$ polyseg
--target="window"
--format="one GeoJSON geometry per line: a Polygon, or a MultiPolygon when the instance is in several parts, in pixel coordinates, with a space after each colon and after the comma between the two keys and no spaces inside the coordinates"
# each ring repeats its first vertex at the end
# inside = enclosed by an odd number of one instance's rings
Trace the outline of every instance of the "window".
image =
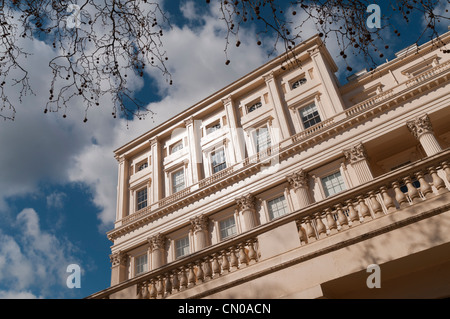
{"type": "Polygon", "coordinates": [[[147,207],[147,188],[145,188],[137,192],[137,210],[143,209],[143,208],[147,207]]]}
{"type": "Polygon", "coordinates": [[[219,222],[220,235],[222,240],[223,240],[236,234],[237,232],[236,227],[235,220],[234,216],[232,216],[228,218],[219,222]]]}
{"type": "Polygon", "coordinates": [[[292,88],[293,89],[295,89],[304,84],[307,82],[306,78],[302,78],[298,80],[294,82],[293,81],[292,88]]]}
{"type": "Polygon", "coordinates": [[[171,146],[171,151],[170,153],[172,154],[182,149],[183,149],[183,145],[182,141],[180,141],[171,146]]]}
{"type": "Polygon", "coordinates": [[[316,124],[321,122],[321,119],[316,106],[315,103],[313,103],[309,105],[301,109],[300,108],[300,113],[301,119],[305,129],[306,129],[316,124]]]}
{"type": "Polygon", "coordinates": [[[326,197],[328,197],[338,193],[345,190],[346,189],[345,184],[340,172],[339,171],[327,176],[322,178],[322,185],[324,189],[326,197]]]}
{"type": "Polygon", "coordinates": [[[284,195],[281,196],[267,202],[267,208],[268,206],[270,220],[280,217],[288,213],[285,197],[284,195]]]}
{"type": "Polygon", "coordinates": [[[185,256],[189,254],[189,238],[187,235],[186,237],[176,240],[175,245],[175,255],[176,259],[185,256]]]}
{"type": "Polygon", "coordinates": [[[217,122],[209,126],[207,126],[206,131],[207,134],[210,134],[220,129],[221,127],[221,126],[220,122],[217,122]]]}
{"type": "Polygon", "coordinates": [[[148,271],[148,258],[147,254],[145,254],[135,258],[135,275],[138,275],[147,271],[148,271]]]}
{"type": "Polygon", "coordinates": [[[138,169],[136,170],[140,171],[148,167],[148,163],[146,162],[138,164],[138,169]]]}
{"type": "Polygon", "coordinates": [[[212,170],[213,174],[214,174],[226,168],[226,162],[224,148],[220,149],[220,150],[212,152],[211,155],[212,170]]]}
{"type": "Polygon", "coordinates": [[[171,178],[172,176],[172,193],[175,193],[184,189],[185,188],[184,173],[184,169],[182,169],[172,173],[171,178]]]}
{"type": "Polygon", "coordinates": [[[269,131],[267,127],[263,127],[256,129],[256,130],[254,134],[255,139],[256,151],[257,153],[266,149],[271,146],[271,141],[269,131]]]}
{"type": "Polygon", "coordinates": [[[255,103],[248,107],[248,113],[252,112],[261,107],[262,107],[262,103],[259,101],[255,103]]]}

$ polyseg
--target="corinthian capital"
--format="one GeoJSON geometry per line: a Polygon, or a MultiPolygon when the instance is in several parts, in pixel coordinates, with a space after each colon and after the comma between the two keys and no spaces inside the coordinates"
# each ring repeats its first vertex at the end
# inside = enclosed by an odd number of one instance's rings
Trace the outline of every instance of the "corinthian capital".
{"type": "Polygon", "coordinates": [[[113,267],[121,265],[126,265],[127,259],[127,255],[123,252],[119,251],[110,255],[110,261],[113,267]]]}
{"type": "Polygon", "coordinates": [[[148,241],[152,250],[163,249],[165,248],[166,238],[163,234],[159,233],[155,235],[149,238],[148,237],[148,241]]]}
{"type": "Polygon", "coordinates": [[[422,134],[427,133],[433,133],[432,125],[429,116],[426,114],[424,115],[416,118],[416,119],[409,121],[406,123],[408,128],[413,135],[416,139],[419,139],[422,134]]]}
{"type": "Polygon", "coordinates": [[[243,211],[246,210],[251,210],[255,209],[255,207],[256,201],[254,196],[250,194],[248,194],[236,199],[236,202],[238,206],[239,210],[243,211]]]}
{"type": "Polygon", "coordinates": [[[345,157],[350,163],[354,163],[362,160],[367,159],[367,154],[364,147],[362,143],[359,143],[351,148],[343,151],[345,157]]]}
{"type": "Polygon", "coordinates": [[[204,215],[200,215],[191,219],[191,225],[194,232],[203,231],[203,230],[207,230],[208,224],[208,217],[204,215]]]}
{"type": "Polygon", "coordinates": [[[287,176],[287,179],[292,188],[295,189],[302,188],[300,187],[307,188],[308,186],[308,176],[306,172],[302,169],[301,170],[292,174],[287,176]]]}

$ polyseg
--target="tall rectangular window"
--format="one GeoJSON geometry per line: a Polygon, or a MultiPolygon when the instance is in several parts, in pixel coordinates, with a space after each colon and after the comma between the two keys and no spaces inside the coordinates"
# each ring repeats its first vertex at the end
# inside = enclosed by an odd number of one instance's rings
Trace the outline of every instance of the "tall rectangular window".
{"type": "Polygon", "coordinates": [[[147,254],[145,254],[135,258],[135,275],[138,275],[144,272],[148,271],[148,258],[147,254]]]}
{"type": "Polygon", "coordinates": [[[212,170],[213,174],[218,172],[226,168],[226,162],[224,148],[220,149],[211,153],[211,158],[212,170]]]}
{"type": "Polygon", "coordinates": [[[306,129],[316,124],[321,122],[321,119],[316,106],[315,103],[313,103],[301,109],[300,110],[300,114],[303,125],[305,129],[306,129]]]}
{"type": "Polygon", "coordinates": [[[221,239],[223,240],[236,234],[237,230],[236,229],[235,219],[234,216],[232,216],[228,218],[219,222],[219,224],[221,239]]]}
{"type": "Polygon", "coordinates": [[[185,187],[184,173],[184,169],[181,169],[177,171],[173,173],[172,172],[171,178],[172,176],[172,193],[175,193],[184,189],[185,187]]]}
{"type": "Polygon", "coordinates": [[[256,151],[258,153],[270,147],[271,143],[270,135],[269,132],[268,127],[262,127],[257,129],[256,128],[254,135],[255,139],[256,151]]]}
{"type": "Polygon", "coordinates": [[[143,208],[147,207],[147,188],[145,188],[137,192],[137,210],[143,209],[143,208]]]}
{"type": "Polygon", "coordinates": [[[175,257],[178,258],[185,256],[189,254],[189,238],[187,235],[186,237],[176,240],[175,245],[175,257]]]}
{"type": "Polygon", "coordinates": [[[286,200],[284,195],[281,196],[267,202],[267,206],[268,206],[270,220],[280,217],[288,213],[288,210],[286,200]]]}
{"type": "Polygon", "coordinates": [[[344,181],[341,175],[340,171],[338,171],[321,179],[323,188],[325,192],[326,197],[328,197],[338,193],[345,190],[346,189],[344,181]]]}

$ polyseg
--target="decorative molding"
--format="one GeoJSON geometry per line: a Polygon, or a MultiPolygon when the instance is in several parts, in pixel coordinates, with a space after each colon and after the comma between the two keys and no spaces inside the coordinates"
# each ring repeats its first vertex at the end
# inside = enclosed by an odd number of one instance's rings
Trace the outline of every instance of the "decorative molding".
{"type": "Polygon", "coordinates": [[[123,265],[125,266],[128,259],[128,258],[127,254],[121,251],[120,251],[110,255],[110,261],[112,265],[112,267],[123,265]]]}
{"type": "Polygon", "coordinates": [[[186,126],[186,127],[190,125],[193,125],[194,121],[194,117],[192,116],[190,116],[190,117],[184,120],[184,122],[186,126]]]}
{"type": "Polygon", "coordinates": [[[207,216],[202,214],[203,215],[200,215],[190,219],[191,224],[193,232],[195,233],[199,231],[202,231],[207,230],[209,220],[207,216]]]}
{"type": "Polygon", "coordinates": [[[163,234],[159,233],[147,239],[150,245],[150,249],[152,250],[165,249],[166,238],[163,234]]]}
{"type": "Polygon", "coordinates": [[[233,96],[229,95],[228,96],[222,99],[221,102],[222,100],[223,105],[228,105],[226,104],[232,103],[232,97],[233,96]]]}
{"type": "Polygon", "coordinates": [[[418,139],[424,134],[427,133],[433,133],[433,131],[431,121],[427,113],[425,115],[418,117],[413,120],[409,121],[406,123],[408,128],[415,138],[418,139]]]}
{"type": "Polygon", "coordinates": [[[295,190],[299,188],[309,188],[308,175],[303,169],[299,170],[299,171],[287,176],[287,179],[291,187],[295,190]]]}
{"type": "Polygon", "coordinates": [[[363,144],[362,143],[358,143],[358,144],[350,148],[343,151],[345,157],[350,163],[354,163],[363,160],[367,159],[367,154],[363,144]]]}
{"type": "Polygon", "coordinates": [[[247,194],[236,199],[236,202],[240,211],[250,210],[254,210],[256,205],[256,200],[254,196],[250,194],[247,194]]]}

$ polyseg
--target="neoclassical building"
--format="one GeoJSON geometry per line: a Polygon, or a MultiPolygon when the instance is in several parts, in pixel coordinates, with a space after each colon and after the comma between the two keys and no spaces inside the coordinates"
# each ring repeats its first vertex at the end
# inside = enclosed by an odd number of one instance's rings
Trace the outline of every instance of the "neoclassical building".
{"type": "MultiPolygon", "coordinates": [[[[336,79],[337,65],[317,35],[295,47],[288,57],[283,54],[116,150],[115,155],[118,163],[117,208],[115,227],[106,234],[111,241],[111,286],[87,298],[288,298],[438,298],[450,296],[450,55],[430,43],[397,52],[396,58],[379,66],[374,70],[357,72],[344,86],[336,79]],[[368,285],[373,265],[378,266],[380,288],[368,285]]],[[[450,42],[449,32],[441,36],[444,42],[450,42]]]]}

